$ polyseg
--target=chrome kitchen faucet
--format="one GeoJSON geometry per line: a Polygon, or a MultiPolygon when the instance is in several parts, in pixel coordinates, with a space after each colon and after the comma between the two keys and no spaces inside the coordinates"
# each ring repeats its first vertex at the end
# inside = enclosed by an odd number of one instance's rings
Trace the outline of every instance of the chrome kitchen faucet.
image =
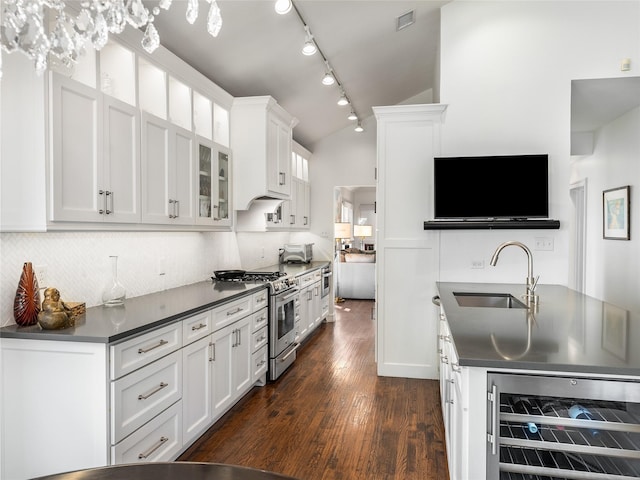
{"type": "Polygon", "coordinates": [[[538,302],[539,296],[535,295],[535,289],[537,285],[539,277],[533,278],[533,257],[529,248],[521,242],[515,241],[508,241],[499,245],[496,249],[490,261],[490,266],[496,266],[500,252],[507,246],[517,246],[524,250],[527,256],[528,262],[526,285],[526,292],[525,296],[528,304],[537,304],[538,302]]]}

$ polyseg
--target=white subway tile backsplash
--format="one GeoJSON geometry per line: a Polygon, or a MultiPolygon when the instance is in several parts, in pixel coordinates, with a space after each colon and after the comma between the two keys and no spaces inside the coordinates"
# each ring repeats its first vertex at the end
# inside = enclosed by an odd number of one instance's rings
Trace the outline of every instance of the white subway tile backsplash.
{"type": "Polygon", "coordinates": [[[102,304],[102,291],[110,277],[110,255],[118,255],[118,279],[126,288],[128,297],[134,297],[208,279],[213,270],[221,268],[242,268],[235,234],[231,232],[49,232],[45,233],[0,233],[0,327],[13,323],[13,302],[23,264],[30,261],[34,266],[47,265],[47,286],[40,283],[40,287],[55,286],[61,292],[62,300],[84,302],[89,307],[102,304]],[[165,272],[160,276],[159,266],[165,272]]]}

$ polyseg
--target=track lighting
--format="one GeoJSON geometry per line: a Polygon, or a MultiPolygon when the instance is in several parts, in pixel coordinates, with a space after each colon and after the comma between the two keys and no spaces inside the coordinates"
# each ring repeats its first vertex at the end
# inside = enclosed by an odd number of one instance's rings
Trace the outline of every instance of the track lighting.
{"type": "Polygon", "coordinates": [[[281,15],[287,14],[292,8],[292,0],[276,0],[275,5],[275,12],[281,15]]]}
{"type": "Polygon", "coordinates": [[[307,56],[312,55],[316,53],[317,49],[316,45],[313,39],[313,36],[310,31],[309,27],[305,25],[306,35],[305,43],[302,49],[302,53],[307,56]]]}
{"type": "MultiPolygon", "coordinates": [[[[363,130],[357,114],[338,77],[329,64],[328,60],[315,40],[308,25],[305,21],[293,0],[275,0],[275,11],[279,14],[284,14],[293,10],[299,19],[305,31],[305,42],[301,52],[308,56],[318,53],[325,65],[325,73],[322,79],[322,84],[327,86],[336,85],[340,91],[340,96],[336,103],[340,106],[351,105],[350,112],[347,118],[352,121],[357,121],[356,132],[362,132],[363,130]]],[[[198,0],[188,0],[192,2],[198,0]]]]}
{"type": "Polygon", "coordinates": [[[326,72],[322,79],[322,80],[323,85],[325,85],[329,86],[334,84],[335,83],[335,79],[330,70],[326,72]]]}

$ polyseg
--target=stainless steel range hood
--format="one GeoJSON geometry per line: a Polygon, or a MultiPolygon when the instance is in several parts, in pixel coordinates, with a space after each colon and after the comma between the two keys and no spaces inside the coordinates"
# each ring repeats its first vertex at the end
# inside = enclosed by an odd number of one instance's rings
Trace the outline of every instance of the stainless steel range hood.
{"type": "Polygon", "coordinates": [[[251,203],[247,210],[240,210],[236,211],[236,231],[249,231],[257,232],[266,231],[269,223],[267,219],[267,215],[273,215],[284,200],[267,197],[256,197],[251,203]]]}

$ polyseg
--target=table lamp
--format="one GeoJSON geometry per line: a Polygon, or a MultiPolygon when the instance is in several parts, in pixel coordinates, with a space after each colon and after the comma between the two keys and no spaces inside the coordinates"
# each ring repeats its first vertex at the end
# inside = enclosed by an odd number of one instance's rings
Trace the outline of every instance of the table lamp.
{"type": "Polygon", "coordinates": [[[360,237],[361,241],[361,249],[364,250],[364,238],[367,237],[371,237],[373,232],[372,227],[371,225],[355,225],[354,228],[354,236],[356,237],[360,237]]]}

